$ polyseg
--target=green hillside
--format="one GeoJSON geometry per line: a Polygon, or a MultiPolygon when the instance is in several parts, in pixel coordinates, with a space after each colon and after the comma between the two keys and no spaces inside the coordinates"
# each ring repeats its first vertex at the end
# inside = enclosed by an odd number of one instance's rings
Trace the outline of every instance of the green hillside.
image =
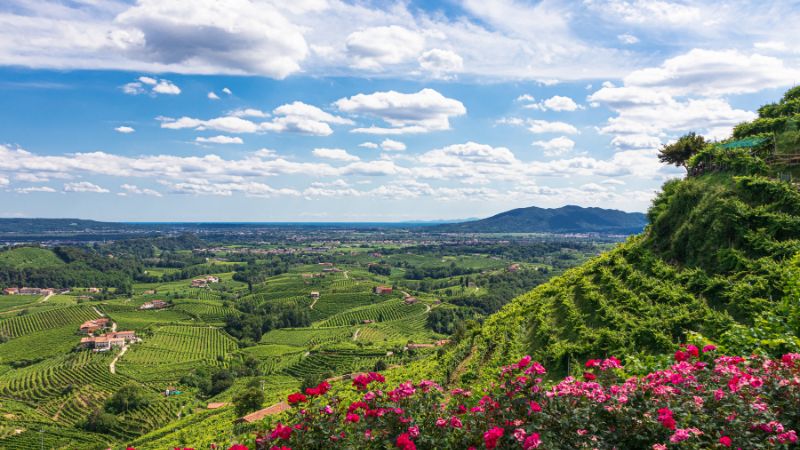
{"type": "Polygon", "coordinates": [[[10,267],[16,269],[37,268],[49,268],[64,265],[64,262],[55,254],[51,250],[35,247],[19,247],[0,252],[0,266],[10,267]]]}
{"type": "Polygon", "coordinates": [[[592,207],[586,208],[573,205],[568,205],[558,208],[544,208],[534,207],[520,208],[504,212],[485,219],[452,224],[445,224],[434,226],[433,230],[443,232],[495,233],[589,233],[612,234],[632,234],[641,232],[648,220],[642,213],[631,213],[615,210],[592,207]]]}
{"type": "MultiPolygon", "coordinates": [[[[800,271],[800,230],[800,194],[792,184],[760,176],[735,176],[717,173],[668,182],[649,210],[651,224],[644,233],[520,297],[488,319],[476,337],[473,358],[465,365],[476,374],[482,365],[498,365],[510,359],[509,355],[529,354],[561,373],[592,356],[613,355],[632,361],[652,361],[655,355],[666,355],[688,339],[709,339],[736,354],[757,351],[775,354],[800,349],[800,326],[796,310],[796,285],[800,271]]],[[[459,356],[467,354],[468,344],[462,344],[459,356]]]]}
{"type": "Polygon", "coordinates": [[[789,90],[779,102],[762,107],[756,120],[736,126],[732,139],[712,144],[693,133],[662,149],[661,160],[687,169],[687,178],[667,182],[647,213],[650,223],[642,234],[520,297],[485,322],[472,339],[463,340],[444,364],[445,372],[467,383],[487,365],[496,366],[526,352],[562,373],[575,367],[576,362],[604,355],[614,355],[647,366],[675,349],[678,343],[701,339],[711,340],[730,353],[743,354],[753,351],[773,354],[800,349],[800,319],[797,312],[797,281],[800,275],[800,193],[795,182],[800,144],[798,133],[800,87],[789,90]]]}

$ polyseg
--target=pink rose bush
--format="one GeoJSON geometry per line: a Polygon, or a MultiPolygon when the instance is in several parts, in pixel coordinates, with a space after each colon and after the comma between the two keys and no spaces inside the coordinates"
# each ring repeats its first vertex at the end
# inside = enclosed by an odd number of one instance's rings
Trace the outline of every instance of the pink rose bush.
{"type": "Polygon", "coordinates": [[[790,448],[798,445],[797,429],[800,422],[800,354],[789,354],[775,360],[755,356],[747,357],[716,356],[714,347],[684,346],[675,355],[675,363],[668,368],[638,377],[625,377],[622,363],[615,358],[587,361],[581,378],[567,377],[553,384],[544,382],[545,368],[527,357],[502,369],[497,381],[479,395],[459,388],[448,392],[433,381],[405,382],[391,388],[378,373],[357,375],[353,381],[358,400],[344,402],[325,387],[304,399],[293,394],[294,407],[288,423],[278,423],[273,429],[258,435],[254,442],[255,449],[397,448],[406,450],[451,448],[498,449],[547,449],[610,448],[627,449],[790,448]]]}

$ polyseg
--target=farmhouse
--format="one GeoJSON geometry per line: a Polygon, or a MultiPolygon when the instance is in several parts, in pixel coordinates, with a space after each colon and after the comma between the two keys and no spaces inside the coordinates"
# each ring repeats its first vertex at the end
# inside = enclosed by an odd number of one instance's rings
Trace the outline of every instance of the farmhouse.
{"type": "Polygon", "coordinates": [[[96,352],[108,351],[114,347],[123,347],[126,343],[135,342],[137,339],[134,331],[121,331],[119,332],[108,333],[98,336],[81,338],[80,346],[84,348],[89,348],[96,352]]]}
{"type": "Polygon", "coordinates": [[[168,303],[162,300],[152,300],[154,301],[149,301],[143,304],[139,307],[140,310],[161,309],[162,309],[168,306],[168,303]]]}
{"type": "Polygon", "coordinates": [[[322,262],[318,264],[321,266],[332,267],[333,265],[333,263],[329,262],[322,262]]]}
{"type": "Polygon", "coordinates": [[[320,293],[317,291],[312,291],[310,294],[310,298],[315,300],[320,298],[320,293]]]}
{"type": "Polygon", "coordinates": [[[114,332],[106,334],[114,338],[121,338],[125,339],[126,342],[132,342],[137,340],[136,336],[135,331],[121,331],[117,332],[114,332]]]}
{"type": "Polygon", "coordinates": [[[377,286],[373,288],[373,293],[381,295],[386,294],[390,294],[393,292],[393,288],[390,286],[377,286]]]}
{"type": "Polygon", "coordinates": [[[193,279],[191,282],[191,287],[195,287],[199,288],[203,287],[207,287],[207,280],[205,279],[193,279]]]}
{"type": "Polygon", "coordinates": [[[19,289],[15,287],[11,287],[13,288],[4,288],[3,291],[3,295],[15,295],[19,293],[19,289]]]}
{"type": "Polygon", "coordinates": [[[209,275],[206,278],[207,283],[219,283],[220,281],[220,279],[218,277],[209,275]]]}
{"type": "Polygon", "coordinates": [[[516,264],[511,264],[511,265],[507,267],[507,271],[513,273],[518,272],[520,269],[520,265],[515,263],[516,264]]]}
{"type": "Polygon", "coordinates": [[[143,295],[152,295],[156,294],[156,291],[152,289],[147,290],[143,291],[143,295]]]}
{"type": "Polygon", "coordinates": [[[110,320],[106,317],[96,319],[87,321],[82,324],[79,329],[82,334],[91,334],[99,330],[107,328],[110,320]]]}
{"type": "MultiPolygon", "coordinates": [[[[18,289],[12,288],[10,289],[16,289],[15,294],[24,295],[49,295],[54,293],[54,290],[49,288],[39,288],[23,287],[18,289]]],[[[10,295],[15,295],[13,294],[7,294],[10,295]]]]}
{"type": "Polygon", "coordinates": [[[407,305],[417,304],[418,300],[416,297],[411,296],[404,298],[404,303],[407,305]]]}
{"type": "Polygon", "coordinates": [[[95,287],[89,287],[88,290],[89,293],[99,293],[101,290],[99,288],[95,287]]]}

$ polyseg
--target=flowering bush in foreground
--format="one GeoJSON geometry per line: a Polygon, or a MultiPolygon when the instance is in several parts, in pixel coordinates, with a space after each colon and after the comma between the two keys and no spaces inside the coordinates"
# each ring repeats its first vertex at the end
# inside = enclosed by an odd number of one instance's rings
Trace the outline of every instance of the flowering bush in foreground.
{"type": "Polygon", "coordinates": [[[257,449],[302,449],[331,448],[398,449],[485,448],[560,449],[589,448],[612,449],[725,448],[786,448],[797,444],[797,429],[800,418],[800,354],[786,354],[779,360],[714,355],[714,348],[710,346],[701,351],[693,346],[687,346],[675,354],[676,363],[669,368],[640,377],[623,378],[620,361],[614,358],[587,361],[582,379],[568,377],[548,388],[541,379],[546,369],[528,357],[502,369],[499,379],[483,394],[457,389],[448,393],[432,381],[404,382],[390,390],[379,373],[369,373],[356,376],[352,384],[360,393],[359,400],[346,405],[329,393],[327,384],[293,395],[294,416],[290,424],[280,424],[255,439],[257,449]]]}

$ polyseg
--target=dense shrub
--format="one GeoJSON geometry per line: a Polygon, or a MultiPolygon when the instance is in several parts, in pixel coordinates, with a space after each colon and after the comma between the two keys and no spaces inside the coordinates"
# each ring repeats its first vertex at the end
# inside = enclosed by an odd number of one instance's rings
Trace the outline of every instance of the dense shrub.
{"type": "Polygon", "coordinates": [[[592,448],[640,449],[695,448],[786,448],[797,443],[797,429],[800,418],[800,354],[786,354],[780,359],[717,356],[713,345],[700,350],[691,344],[675,353],[675,362],[671,367],[639,377],[626,378],[620,362],[614,358],[587,361],[582,379],[568,377],[549,387],[542,381],[546,369],[528,357],[503,368],[498,380],[483,395],[458,389],[447,394],[433,381],[406,382],[390,390],[379,373],[362,374],[354,378],[353,383],[359,394],[358,400],[349,402],[328,393],[328,383],[289,396],[289,403],[295,407],[289,424],[279,423],[272,429],[256,437],[250,445],[258,449],[386,448],[417,449],[452,448],[536,448],[559,449],[592,448]]]}

